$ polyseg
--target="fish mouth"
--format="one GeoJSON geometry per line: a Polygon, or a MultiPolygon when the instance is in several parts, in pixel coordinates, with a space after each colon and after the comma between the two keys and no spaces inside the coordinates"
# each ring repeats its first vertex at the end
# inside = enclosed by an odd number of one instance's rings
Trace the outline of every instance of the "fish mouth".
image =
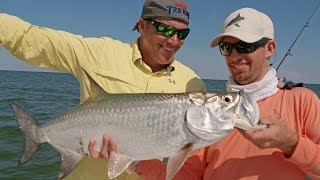
{"type": "Polygon", "coordinates": [[[211,140],[218,139],[223,136],[227,134],[233,130],[234,128],[234,126],[233,125],[228,127],[222,128],[219,130],[211,130],[214,129],[210,127],[203,129],[205,128],[198,128],[189,123],[186,123],[187,127],[190,131],[193,134],[202,139],[207,140],[211,140]]]}

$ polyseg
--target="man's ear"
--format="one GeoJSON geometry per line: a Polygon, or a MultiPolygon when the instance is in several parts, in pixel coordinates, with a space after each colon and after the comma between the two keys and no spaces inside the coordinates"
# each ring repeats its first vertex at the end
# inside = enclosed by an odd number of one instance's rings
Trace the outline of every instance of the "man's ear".
{"type": "Polygon", "coordinates": [[[270,59],[273,54],[274,54],[276,47],[275,41],[273,40],[269,40],[267,44],[266,53],[267,59],[270,59]]]}
{"type": "Polygon", "coordinates": [[[138,32],[143,32],[145,28],[146,24],[146,21],[142,18],[140,18],[137,24],[138,25],[137,29],[138,27],[138,32]]]}

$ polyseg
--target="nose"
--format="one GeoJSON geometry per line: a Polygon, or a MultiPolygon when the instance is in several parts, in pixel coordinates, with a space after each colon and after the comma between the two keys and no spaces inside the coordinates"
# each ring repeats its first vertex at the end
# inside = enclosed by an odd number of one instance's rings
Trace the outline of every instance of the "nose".
{"type": "Polygon", "coordinates": [[[241,53],[237,53],[239,52],[234,48],[236,47],[232,47],[231,51],[230,56],[237,56],[241,53]]]}
{"type": "Polygon", "coordinates": [[[184,40],[180,40],[178,37],[178,33],[176,32],[175,34],[167,39],[167,42],[171,44],[172,45],[177,45],[182,41],[184,40]]]}

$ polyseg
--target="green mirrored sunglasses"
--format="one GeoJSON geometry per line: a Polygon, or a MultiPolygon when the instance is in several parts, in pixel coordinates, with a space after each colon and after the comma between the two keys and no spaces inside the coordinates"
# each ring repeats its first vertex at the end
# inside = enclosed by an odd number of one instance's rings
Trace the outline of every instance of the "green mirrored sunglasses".
{"type": "Polygon", "coordinates": [[[177,31],[178,39],[184,40],[182,39],[185,39],[187,37],[190,31],[190,29],[189,28],[183,29],[179,29],[179,30],[174,27],[171,26],[166,24],[161,23],[151,19],[144,19],[148,22],[154,26],[158,34],[159,34],[165,37],[170,37],[174,36],[177,31]]]}

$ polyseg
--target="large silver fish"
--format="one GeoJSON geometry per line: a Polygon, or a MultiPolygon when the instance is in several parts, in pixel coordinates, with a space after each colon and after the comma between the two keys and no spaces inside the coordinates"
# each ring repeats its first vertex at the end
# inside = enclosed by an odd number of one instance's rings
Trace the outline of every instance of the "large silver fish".
{"type": "Polygon", "coordinates": [[[93,98],[78,106],[71,109],[40,125],[30,116],[16,104],[12,104],[14,115],[25,137],[24,150],[20,159],[19,165],[23,164],[32,158],[41,143],[49,142],[61,155],[61,165],[58,180],[69,174],[88,153],[88,144],[90,139],[96,138],[98,149],[102,144],[102,136],[106,131],[116,139],[119,152],[108,159],[108,174],[109,178],[117,177],[134,161],[153,159],[169,158],[167,169],[167,179],[171,179],[181,167],[192,150],[218,142],[235,128],[250,129],[264,127],[259,124],[259,110],[256,101],[250,96],[241,91],[237,93],[225,93],[221,94],[209,93],[152,94],[106,94],[93,98]]]}

